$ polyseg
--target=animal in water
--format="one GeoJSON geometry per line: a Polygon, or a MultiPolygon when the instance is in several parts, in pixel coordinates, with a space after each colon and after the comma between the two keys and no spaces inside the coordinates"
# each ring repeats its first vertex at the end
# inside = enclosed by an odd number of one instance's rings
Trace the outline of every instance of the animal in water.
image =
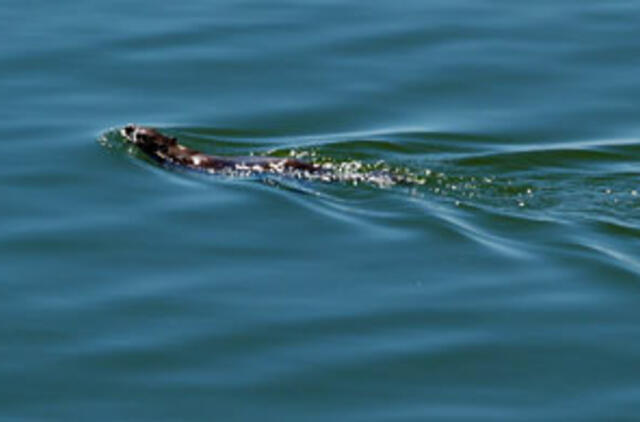
{"type": "Polygon", "coordinates": [[[291,172],[315,174],[323,172],[322,168],[318,165],[291,158],[261,157],[255,156],[224,156],[209,155],[180,144],[176,138],[167,136],[152,128],[138,126],[130,124],[121,129],[121,135],[128,141],[135,145],[150,158],[162,164],[174,165],[185,168],[199,171],[224,173],[225,172],[272,173],[284,173],[291,172]]]}
{"type": "Polygon", "coordinates": [[[235,176],[259,176],[282,175],[299,179],[327,182],[343,182],[355,184],[366,183],[382,187],[398,184],[405,184],[410,181],[400,175],[395,175],[385,171],[360,171],[360,162],[353,165],[339,166],[323,165],[304,161],[293,158],[284,158],[257,156],[220,156],[207,154],[180,144],[176,138],[165,135],[153,128],[129,124],[120,130],[121,135],[129,142],[138,147],[142,152],[155,161],[163,165],[171,166],[208,173],[235,176]]]}

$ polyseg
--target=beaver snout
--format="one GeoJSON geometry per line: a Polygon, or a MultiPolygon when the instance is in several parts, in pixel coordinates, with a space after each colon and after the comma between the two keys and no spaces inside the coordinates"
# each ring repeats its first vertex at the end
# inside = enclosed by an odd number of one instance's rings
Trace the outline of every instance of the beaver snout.
{"type": "Polygon", "coordinates": [[[122,129],[121,130],[121,134],[130,141],[133,142],[134,140],[134,134],[136,127],[136,126],[132,124],[128,124],[122,129]]]}

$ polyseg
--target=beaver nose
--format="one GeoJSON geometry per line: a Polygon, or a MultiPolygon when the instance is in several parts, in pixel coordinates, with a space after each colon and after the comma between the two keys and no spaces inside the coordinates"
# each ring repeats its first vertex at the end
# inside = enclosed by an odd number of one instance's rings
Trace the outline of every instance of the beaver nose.
{"type": "Polygon", "coordinates": [[[123,130],[125,135],[127,136],[131,136],[133,134],[135,127],[134,125],[130,124],[126,126],[125,126],[123,130]]]}

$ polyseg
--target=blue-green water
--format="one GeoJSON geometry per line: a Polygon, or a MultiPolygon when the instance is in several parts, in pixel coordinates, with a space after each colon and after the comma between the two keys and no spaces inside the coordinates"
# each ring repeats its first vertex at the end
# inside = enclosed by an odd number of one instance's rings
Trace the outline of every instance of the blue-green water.
{"type": "Polygon", "coordinates": [[[385,421],[462,420],[637,420],[640,409],[640,54],[640,3],[632,1],[319,1],[58,1],[8,1],[3,4],[0,52],[0,134],[3,160],[0,169],[0,420],[385,421]],[[120,145],[114,130],[129,122],[155,126],[195,148],[218,154],[296,155],[316,161],[394,169],[420,180],[412,186],[393,187],[284,181],[276,187],[253,180],[194,176],[157,167],[120,145]]]}

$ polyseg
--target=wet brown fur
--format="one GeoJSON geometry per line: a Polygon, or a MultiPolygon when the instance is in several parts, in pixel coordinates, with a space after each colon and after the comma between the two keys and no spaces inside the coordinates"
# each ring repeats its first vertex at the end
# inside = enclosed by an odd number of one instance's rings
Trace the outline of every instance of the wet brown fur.
{"type": "Polygon", "coordinates": [[[130,142],[136,145],[146,154],[158,162],[172,164],[197,170],[209,171],[242,170],[253,172],[269,172],[298,171],[314,173],[320,171],[319,167],[313,164],[294,159],[286,158],[244,156],[238,157],[225,157],[205,154],[201,152],[179,144],[176,138],[166,136],[152,128],[142,127],[134,125],[127,125],[121,130],[121,134],[130,142]]]}

